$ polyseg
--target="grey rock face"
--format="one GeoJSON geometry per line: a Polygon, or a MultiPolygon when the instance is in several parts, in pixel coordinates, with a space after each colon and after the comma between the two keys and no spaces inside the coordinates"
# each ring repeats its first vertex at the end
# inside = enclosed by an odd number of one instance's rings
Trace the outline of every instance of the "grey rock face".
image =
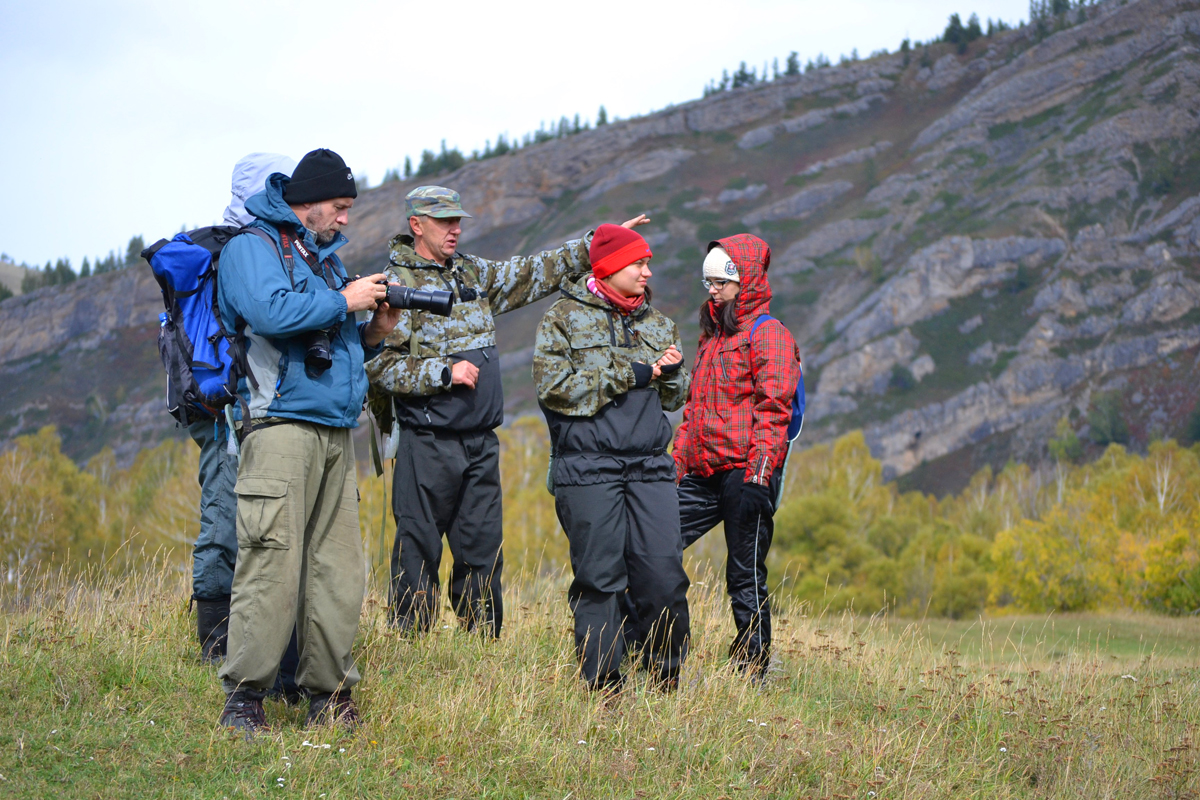
{"type": "Polygon", "coordinates": [[[813,233],[790,246],[773,261],[772,269],[774,274],[786,274],[806,267],[811,269],[811,260],[837,251],[851,244],[857,244],[892,226],[900,218],[891,215],[873,219],[858,219],[840,220],[823,226],[813,233]]]}
{"type": "Polygon", "coordinates": [[[852,151],[843,155],[820,161],[797,173],[802,176],[815,176],[826,170],[860,163],[877,156],[891,148],[893,143],[887,141],[883,141],[869,147],[852,151]]]}
{"type": "Polygon", "coordinates": [[[934,64],[927,81],[928,88],[933,91],[939,91],[953,85],[967,75],[967,69],[954,54],[947,54],[938,59],[934,64]]]}
{"type": "Polygon", "coordinates": [[[973,241],[966,237],[948,237],[913,255],[901,270],[845,317],[838,326],[841,338],[821,353],[817,361],[833,358],[860,347],[893,329],[925,319],[945,309],[950,299],[961,297],[1008,279],[1015,270],[1017,260],[1059,254],[1065,250],[1065,243],[1060,240],[1023,237],[973,241]]]}
{"type": "Polygon", "coordinates": [[[907,329],[900,333],[868,344],[857,350],[827,364],[822,370],[816,391],[818,395],[845,393],[852,394],[875,387],[875,377],[885,376],[884,387],[886,387],[886,378],[896,364],[908,364],[917,353],[920,343],[907,329]]]}
{"type": "Polygon", "coordinates": [[[612,189],[622,185],[650,180],[666,174],[695,155],[694,151],[682,148],[668,148],[653,151],[613,169],[604,177],[599,180],[581,196],[583,200],[594,199],[612,189]]]}
{"type": "Polygon", "coordinates": [[[764,221],[788,219],[803,219],[834,200],[853,189],[853,184],[847,181],[838,181],[806,188],[791,196],[751,212],[742,218],[743,225],[752,226],[764,221]]]}
{"type": "Polygon", "coordinates": [[[855,101],[839,105],[833,108],[816,109],[800,116],[783,120],[777,123],[753,129],[742,136],[737,144],[741,149],[748,150],[766,144],[781,135],[792,135],[818,127],[836,117],[849,117],[858,115],[870,109],[873,104],[887,102],[883,94],[869,94],[855,101]]]}
{"type": "Polygon", "coordinates": [[[138,266],[58,287],[48,287],[9,299],[0,304],[0,364],[82,343],[94,346],[101,340],[116,333],[121,329],[154,323],[163,308],[160,290],[149,266],[143,263],[138,266]]]}
{"type": "Polygon", "coordinates": [[[1037,295],[1028,313],[1040,313],[1046,310],[1053,310],[1061,316],[1074,316],[1087,310],[1088,304],[1077,282],[1069,278],[1062,278],[1045,286],[1037,295]]]}
{"type": "Polygon", "coordinates": [[[762,195],[768,188],[766,184],[754,184],[741,189],[726,189],[720,192],[717,197],[717,201],[722,204],[726,204],[736,202],[752,201],[762,195]]]}
{"type": "Polygon", "coordinates": [[[919,135],[913,145],[914,149],[925,148],[950,133],[984,121],[990,123],[1023,119],[1065,102],[1105,76],[1125,69],[1159,49],[1169,37],[1196,25],[1197,11],[1185,11],[1174,15],[1170,24],[1148,26],[1108,46],[1089,47],[1083,41],[1096,42],[1108,36],[1116,37],[1128,30],[1129,14],[1110,14],[1063,32],[1022,53],[1010,63],[993,71],[952,111],[935,122],[919,135]],[[1062,58],[1068,52],[1076,53],[1073,58],[1062,58]]]}
{"type": "Polygon", "coordinates": [[[1150,287],[1127,303],[1121,315],[1121,324],[1132,325],[1150,323],[1166,323],[1177,319],[1200,305],[1200,285],[1186,278],[1177,270],[1155,276],[1150,287]]]}

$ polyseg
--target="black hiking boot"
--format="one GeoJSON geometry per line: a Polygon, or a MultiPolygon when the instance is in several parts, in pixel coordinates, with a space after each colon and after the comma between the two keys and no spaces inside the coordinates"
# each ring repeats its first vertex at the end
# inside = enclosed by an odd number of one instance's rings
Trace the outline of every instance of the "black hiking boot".
{"type": "Polygon", "coordinates": [[[201,660],[208,664],[218,663],[225,658],[228,633],[228,622],[230,610],[230,597],[214,600],[196,600],[198,640],[201,646],[201,660]]]}
{"type": "Polygon", "coordinates": [[[263,704],[263,692],[241,689],[228,693],[219,721],[219,726],[244,732],[249,739],[253,734],[266,730],[266,719],[263,704]]]}
{"type": "Polygon", "coordinates": [[[351,731],[361,725],[361,719],[355,702],[351,696],[350,689],[330,694],[316,693],[310,696],[309,709],[305,725],[309,727],[335,725],[351,731]]]}

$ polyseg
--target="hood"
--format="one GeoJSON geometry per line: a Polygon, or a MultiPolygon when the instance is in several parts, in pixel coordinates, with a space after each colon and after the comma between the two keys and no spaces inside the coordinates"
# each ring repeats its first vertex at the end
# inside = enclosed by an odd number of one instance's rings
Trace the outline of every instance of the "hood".
{"type": "Polygon", "coordinates": [[[762,239],[750,234],[739,234],[709,243],[708,250],[719,245],[726,251],[738,269],[740,290],[736,300],[739,326],[763,314],[769,313],[769,305],[772,294],[767,278],[767,272],[770,261],[770,248],[762,239]]]}
{"type": "Polygon", "coordinates": [[[231,190],[231,200],[223,215],[223,223],[227,225],[241,227],[250,223],[255,217],[246,209],[246,200],[263,190],[268,177],[277,172],[290,177],[297,163],[287,156],[271,153],[252,153],[239,160],[233,170],[231,190]]]}

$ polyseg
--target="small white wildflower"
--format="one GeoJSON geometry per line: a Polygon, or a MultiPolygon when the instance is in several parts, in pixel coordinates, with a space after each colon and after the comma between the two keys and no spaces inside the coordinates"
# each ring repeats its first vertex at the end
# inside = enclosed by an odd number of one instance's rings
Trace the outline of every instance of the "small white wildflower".
{"type": "Polygon", "coordinates": [[[284,782],[284,778],[280,777],[279,777],[276,779],[277,783],[282,783],[284,782]]]}
{"type": "Polygon", "coordinates": [[[1101,711],[1105,711],[1106,709],[1106,707],[1105,706],[1101,706],[1099,710],[1101,711]]]}
{"type": "Polygon", "coordinates": [[[755,721],[754,719],[747,719],[747,722],[752,723],[756,722],[755,721]]]}
{"type": "Polygon", "coordinates": [[[1130,674],[1126,674],[1121,676],[1121,680],[1131,680],[1137,682],[1138,679],[1134,676],[1130,674]]]}
{"type": "Polygon", "coordinates": [[[152,726],[156,725],[154,720],[150,720],[149,723],[152,726]]]}
{"type": "Polygon", "coordinates": [[[281,760],[285,760],[286,761],[291,759],[289,757],[285,755],[284,757],[283,755],[281,760]]]}
{"type": "Polygon", "coordinates": [[[52,736],[58,732],[57,729],[55,729],[50,732],[52,736]]]}
{"type": "Polygon", "coordinates": [[[302,746],[307,747],[312,747],[313,745],[307,740],[305,740],[302,744],[302,746]]]}
{"type": "Polygon", "coordinates": [[[868,797],[872,797],[876,796],[876,793],[873,791],[868,791],[867,795],[868,797]]]}
{"type": "Polygon", "coordinates": [[[653,747],[649,747],[648,746],[647,751],[651,752],[655,752],[655,748],[653,747]]]}
{"type": "Polygon", "coordinates": [[[767,727],[767,723],[765,722],[761,723],[759,723],[759,726],[762,727],[767,727]]]}
{"type": "Polygon", "coordinates": [[[1005,747],[1000,747],[1000,752],[1005,753],[1007,752],[1007,748],[1005,747]]]}
{"type": "Polygon", "coordinates": [[[345,752],[345,748],[339,748],[339,753],[343,753],[345,752]]]}
{"type": "Polygon", "coordinates": [[[332,745],[328,744],[323,744],[319,746],[324,749],[330,749],[332,745]]]}
{"type": "Polygon", "coordinates": [[[578,740],[577,744],[580,745],[585,745],[587,744],[586,740],[578,740]]]}
{"type": "Polygon", "coordinates": [[[447,623],[446,625],[443,625],[443,629],[448,629],[450,627],[447,623]]]}

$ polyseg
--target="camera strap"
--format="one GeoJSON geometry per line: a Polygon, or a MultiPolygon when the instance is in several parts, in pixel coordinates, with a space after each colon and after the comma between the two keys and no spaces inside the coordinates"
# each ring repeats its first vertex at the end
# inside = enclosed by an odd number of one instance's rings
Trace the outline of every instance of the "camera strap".
{"type": "Polygon", "coordinates": [[[316,257],[303,243],[300,237],[291,235],[286,231],[280,228],[279,233],[282,246],[282,257],[289,276],[294,286],[294,259],[293,252],[298,252],[306,264],[315,273],[319,273],[329,289],[340,292],[336,272],[329,257],[319,264],[316,257]]]}

